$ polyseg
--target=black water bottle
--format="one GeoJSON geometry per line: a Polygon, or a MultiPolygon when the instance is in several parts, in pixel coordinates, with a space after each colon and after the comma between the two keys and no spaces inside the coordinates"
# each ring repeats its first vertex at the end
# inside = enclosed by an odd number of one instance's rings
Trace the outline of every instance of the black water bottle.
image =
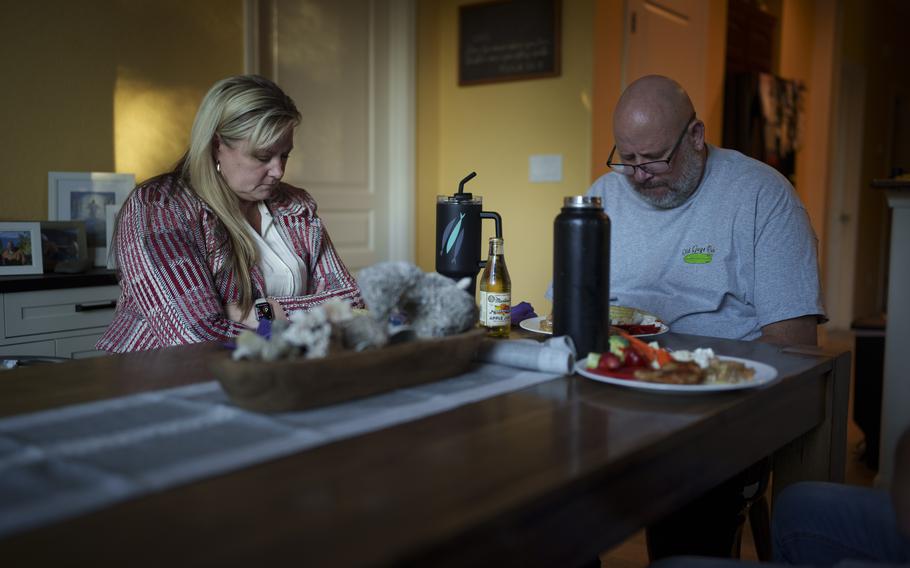
{"type": "Polygon", "coordinates": [[[610,220],[603,210],[600,198],[585,196],[565,197],[563,207],[554,224],[553,309],[553,335],[568,335],[574,340],[579,360],[583,358],[590,352],[604,352],[608,350],[609,328],[609,275],[610,253],[610,220]]]}

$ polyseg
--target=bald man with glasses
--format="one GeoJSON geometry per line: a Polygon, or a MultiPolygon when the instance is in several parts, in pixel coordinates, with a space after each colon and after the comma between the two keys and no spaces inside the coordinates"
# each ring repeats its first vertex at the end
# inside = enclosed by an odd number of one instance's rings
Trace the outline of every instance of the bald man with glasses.
{"type": "Polygon", "coordinates": [[[788,180],[770,166],[734,151],[711,146],[705,142],[705,128],[683,87],[667,77],[653,75],[638,79],[624,91],[614,113],[614,146],[606,163],[613,170],[596,181],[587,194],[600,197],[612,222],[611,269],[611,303],[639,308],[659,315],[675,332],[786,344],[817,344],[816,326],[825,320],[817,267],[817,241],[804,208],[788,180]]]}
{"type": "MultiPolygon", "coordinates": [[[[683,87],[668,77],[646,76],[632,83],[623,93],[614,112],[614,145],[607,162],[612,171],[595,182],[587,194],[600,197],[611,222],[611,300],[613,304],[636,307],[660,316],[674,332],[785,344],[817,344],[817,325],[825,320],[817,264],[817,242],[805,210],[788,180],[770,166],[736,152],[706,144],[705,128],[683,87]]],[[[766,486],[771,465],[767,459],[716,488],[688,507],[648,528],[648,546],[652,560],[674,554],[731,556],[747,502],[766,486]]]]}

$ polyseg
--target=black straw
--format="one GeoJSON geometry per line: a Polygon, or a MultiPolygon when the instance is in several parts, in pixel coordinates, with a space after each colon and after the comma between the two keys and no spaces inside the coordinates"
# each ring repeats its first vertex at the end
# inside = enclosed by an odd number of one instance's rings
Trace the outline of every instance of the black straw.
{"type": "Polygon", "coordinates": [[[459,184],[459,188],[458,193],[461,194],[463,193],[463,188],[466,183],[472,179],[477,175],[476,172],[472,172],[469,174],[464,178],[463,178],[459,184]]]}

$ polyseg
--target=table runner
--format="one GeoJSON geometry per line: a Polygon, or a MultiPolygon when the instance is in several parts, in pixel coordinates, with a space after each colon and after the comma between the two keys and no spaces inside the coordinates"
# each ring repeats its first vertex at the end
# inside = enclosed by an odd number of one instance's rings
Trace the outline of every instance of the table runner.
{"type": "Polygon", "coordinates": [[[216,381],[54,409],[0,419],[0,537],[86,513],[130,498],[249,466],[328,443],[367,433],[557,378],[562,374],[524,370],[493,364],[482,364],[457,377],[322,408],[279,414],[258,414],[232,406],[216,381]]]}

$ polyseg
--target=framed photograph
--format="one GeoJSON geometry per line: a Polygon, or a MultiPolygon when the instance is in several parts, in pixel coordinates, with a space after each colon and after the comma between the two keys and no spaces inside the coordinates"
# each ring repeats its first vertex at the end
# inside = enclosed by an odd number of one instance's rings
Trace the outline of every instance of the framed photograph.
{"type": "Polygon", "coordinates": [[[135,185],[135,176],[131,174],[99,173],[94,172],[49,172],[48,181],[48,215],[50,220],[79,220],[84,222],[88,249],[95,266],[107,267],[107,235],[105,206],[110,205],[121,205],[135,185]]]}
{"type": "Polygon", "coordinates": [[[57,264],[61,262],[83,262],[88,259],[88,252],[85,225],[83,221],[48,221],[40,223],[43,263],[45,272],[53,272],[57,264]]]}
{"type": "Polygon", "coordinates": [[[0,275],[42,274],[43,266],[41,251],[41,245],[40,222],[0,222],[0,275]]]}
{"type": "Polygon", "coordinates": [[[110,246],[113,241],[113,234],[116,224],[116,219],[121,207],[121,204],[105,205],[106,237],[106,241],[108,244],[108,253],[106,265],[107,269],[117,269],[116,259],[114,255],[112,247],[110,246]]]}

